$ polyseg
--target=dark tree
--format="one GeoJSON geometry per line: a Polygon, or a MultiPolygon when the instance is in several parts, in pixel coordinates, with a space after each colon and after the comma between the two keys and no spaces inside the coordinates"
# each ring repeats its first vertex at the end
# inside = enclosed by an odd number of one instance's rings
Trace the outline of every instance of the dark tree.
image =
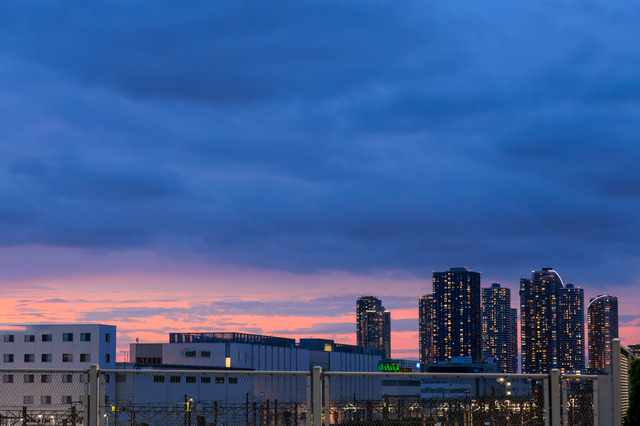
{"type": "Polygon", "coordinates": [[[623,426],[633,426],[640,425],[640,358],[634,358],[630,365],[629,376],[630,391],[629,394],[629,405],[623,421],[623,426]]]}

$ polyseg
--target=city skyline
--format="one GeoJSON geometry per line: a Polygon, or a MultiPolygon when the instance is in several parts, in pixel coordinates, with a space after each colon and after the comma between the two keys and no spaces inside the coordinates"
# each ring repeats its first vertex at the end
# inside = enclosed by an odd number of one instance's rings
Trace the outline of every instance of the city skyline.
{"type": "MultiPolygon", "coordinates": [[[[338,311],[340,305],[344,305],[343,309],[344,315],[336,316],[337,322],[323,322],[321,327],[314,327],[312,319],[310,327],[305,327],[303,323],[301,329],[291,330],[280,327],[273,333],[266,333],[272,335],[282,334],[286,336],[305,337],[311,336],[333,338],[338,342],[356,344],[356,335],[353,331],[353,316],[356,311],[350,311],[346,305],[351,305],[354,296],[328,298],[318,297],[318,301],[331,304],[331,310],[338,311]]],[[[411,307],[413,296],[400,297],[396,296],[381,296],[380,299],[384,298],[393,301],[391,305],[393,310],[400,314],[400,318],[395,317],[392,335],[392,340],[405,342],[406,346],[398,350],[396,357],[404,357],[419,358],[419,319],[418,315],[419,303],[411,307]],[[396,339],[398,334],[402,339],[396,339]]],[[[296,308],[294,304],[279,305],[279,301],[275,300],[271,302],[265,301],[259,304],[236,299],[234,302],[241,306],[245,304],[260,312],[266,312],[270,309],[277,311],[288,310],[303,311],[308,304],[304,303],[296,308]]],[[[123,337],[126,343],[132,342],[137,336],[148,336],[142,338],[148,341],[161,341],[164,337],[162,329],[129,330],[125,329],[124,333],[129,334],[130,338],[123,337]]],[[[228,324],[223,321],[219,323],[220,330],[228,331],[249,330],[245,325],[241,325],[239,329],[233,324],[228,324]]],[[[100,321],[108,323],[108,313],[97,313],[80,322],[100,321]]],[[[211,306],[215,309],[231,309],[233,305],[225,302],[213,303],[202,307],[211,306]]],[[[74,322],[70,320],[60,320],[60,316],[52,315],[53,321],[31,321],[30,324],[64,322],[74,322]]],[[[43,302],[55,306],[74,303],[60,299],[54,299],[43,302]]],[[[204,325],[196,329],[204,331],[210,331],[211,327],[204,325]]],[[[623,336],[623,344],[633,345],[635,340],[625,340],[623,336]]],[[[518,341],[520,341],[520,321],[518,321],[518,341]]],[[[77,290],[81,294],[83,284],[79,283],[77,290]]],[[[119,346],[120,351],[128,350],[128,346],[119,346]]],[[[295,287],[295,281],[286,285],[290,288],[295,287]]],[[[268,322],[270,316],[262,316],[263,321],[268,322]]],[[[184,323],[183,329],[194,325],[189,323],[184,323]]],[[[261,328],[252,328],[251,332],[259,332],[261,328]]],[[[517,302],[515,297],[511,299],[512,306],[517,302]]],[[[586,294],[590,295],[594,292],[587,289],[586,294]]],[[[519,308],[511,308],[512,314],[514,310],[519,312],[519,308]]],[[[20,323],[16,320],[5,324],[20,323]]],[[[585,318],[585,334],[587,332],[586,317],[585,318]]],[[[297,320],[305,318],[298,315],[297,320]]],[[[335,276],[330,279],[335,282],[335,276]]],[[[207,285],[204,281],[200,285],[207,285]]],[[[37,287],[33,290],[42,290],[37,287]]],[[[175,330],[181,329],[178,325],[175,330]]],[[[587,349],[585,345],[585,355],[587,349]]]]}
{"type": "Polygon", "coordinates": [[[120,351],[136,339],[158,342],[168,332],[216,330],[301,337],[316,336],[353,344],[354,300],[365,293],[380,298],[393,317],[391,347],[394,356],[418,356],[418,297],[433,293],[432,272],[463,266],[482,273],[483,280],[518,292],[520,279],[539,266],[552,265],[570,282],[583,289],[585,301],[604,293],[619,296],[620,337],[628,344],[640,343],[640,232],[639,53],[631,41],[640,37],[635,4],[629,1],[564,4],[539,2],[527,6],[502,0],[490,5],[409,0],[391,3],[323,1],[264,3],[249,1],[185,5],[161,0],[151,3],[121,1],[69,5],[56,1],[35,3],[11,0],[0,3],[0,287],[4,298],[0,324],[100,321],[118,326],[120,351]]]}

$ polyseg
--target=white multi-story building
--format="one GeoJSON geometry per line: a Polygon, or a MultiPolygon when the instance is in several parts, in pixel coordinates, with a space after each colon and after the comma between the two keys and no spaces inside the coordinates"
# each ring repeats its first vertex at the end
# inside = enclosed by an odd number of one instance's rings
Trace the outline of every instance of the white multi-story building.
{"type": "Polygon", "coordinates": [[[299,343],[289,338],[238,333],[170,333],[170,343],[130,343],[131,362],[139,364],[162,364],[249,369],[259,371],[311,371],[314,366],[321,366],[324,371],[347,371],[370,372],[378,371],[378,364],[382,359],[382,350],[366,349],[351,345],[339,344],[327,339],[300,339],[299,343]]]}
{"type": "Polygon", "coordinates": [[[115,368],[116,340],[116,327],[102,324],[45,324],[39,325],[10,326],[0,330],[0,405],[0,414],[7,417],[14,407],[25,407],[29,416],[33,416],[42,423],[57,419],[61,421],[70,419],[83,409],[83,400],[87,394],[86,373],[92,364],[98,364],[103,368],[115,368]]]}
{"type": "Polygon", "coordinates": [[[1,368],[74,369],[88,368],[92,364],[97,364],[104,368],[115,368],[116,340],[116,327],[102,324],[46,324],[40,325],[13,326],[0,331],[0,340],[1,368]]]}
{"type": "MultiPolygon", "coordinates": [[[[352,345],[339,344],[327,339],[301,339],[297,343],[295,339],[240,333],[171,333],[169,343],[131,343],[130,348],[131,364],[137,368],[153,368],[157,369],[186,367],[204,369],[270,371],[284,372],[291,371],[312,371],[315,366],[321,366],[324,371],[343,372],[378,372],[378,363],[382,360],[383,350],[367,349],[352,345]]],[[[381,394],[380,380],[350,377],[346,379],[334,379],[341,384],[332,389],[332,397],[351,396],[355,394],[364,399],[379,398],[381,394]]],[[[293,398],[290,392],[291,384],[272,385],[255,381],[252,391],[253,395],[273,400],[289,400],[293,398]]],[[[150,384],[149,389],[160,388],[177,389],[178,378],[176,376],[174,385],[164,385],[160,378],[150,384]]],[[[298,384],[296,398],[306,397],[306,385],[302,386],[298,384]]],[[[116,386],[117,398],[121,398],[127,392],[116,386]]],[[[228,389],[240,388],[236,379],[228,389]]],[[[192,388],[197,393],[194,381],[192,388]]],[[[281,381],[283,376],[275,376],[281,381]]],[[[145,399],[145,404],[152,401],[145,399]]],[[[220,384],[224,383],[221,377],[220,384]]]]}

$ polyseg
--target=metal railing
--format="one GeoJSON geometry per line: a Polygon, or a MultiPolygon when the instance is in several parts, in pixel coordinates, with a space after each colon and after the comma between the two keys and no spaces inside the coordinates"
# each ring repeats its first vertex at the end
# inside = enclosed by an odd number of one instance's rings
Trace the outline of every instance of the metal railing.
{"type": "Polygon", "coordinates": [[[148,425],[214,426],[231,425],[288,425],[303,426],[308,424],[308,409],[311,405],[311,377],[309,372],[285,372],[189,370],[99,370],[101,403],[98,415],[102,414],[103,426],[148,425]]]}
{"type": "Polygon", "coordinates": [[[548,425],[551,418],[549,400],[550,376],[541,374],[443,373],[380,373],[324,372],[324,421],[326,425],[354,425],[358,424],[377,425],[454,425],[496,424],[515,425],[548,425]],[[377,387],[381,395],[375,395],[377,387]]]}
{"type": "Polygon", "coordinates": [[[98,365],[88,370],[61,370],[13,369],[0,371],[0,426],[224,426],[241,425],[245,426],[378,425],[537,425],[541,426],[596,425],[620,425],[614,414],[622,411],[624,390],[618,387],[628,372],[617,371],[622,363],[614,363],[612,375],[561,375],[557,369],[548,374],[344,372],[325,371],[316,366],[313,371],[287,372],[212,370],[134,370],[120,369],[100,370],[98,365]]]}

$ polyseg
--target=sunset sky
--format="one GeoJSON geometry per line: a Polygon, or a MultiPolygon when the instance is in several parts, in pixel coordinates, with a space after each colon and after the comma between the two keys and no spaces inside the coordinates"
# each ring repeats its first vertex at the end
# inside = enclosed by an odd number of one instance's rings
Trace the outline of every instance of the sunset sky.
{"type": "Polygon", "coordinates": [[[417,356],[417,298],[431,291],[431,272],[462,266],[482,273],[483,288],[496,281],[512,289],[512,306],[518,307],[518,281],[543,267],[554,267],[566,282],[585,288],[585,302],[600,293],[620,296],[620,333],[624,344],[640,343],[640,48],[640,4],[630,1],[461,2],[411,1],[248,1],[184,3],[157,1],[114,1],[96,4],[8,0],[0,3],[0,278],[3,299],[0,323],[13,324],[84,321],[117,325],[119,351],[137,337],[143,342],[167,341],[171,331],[234,331],[297,337],[324,337],[355,344],[355,298],[363,294],[378,296],[392,315],[392,356],[417,356]]]}

